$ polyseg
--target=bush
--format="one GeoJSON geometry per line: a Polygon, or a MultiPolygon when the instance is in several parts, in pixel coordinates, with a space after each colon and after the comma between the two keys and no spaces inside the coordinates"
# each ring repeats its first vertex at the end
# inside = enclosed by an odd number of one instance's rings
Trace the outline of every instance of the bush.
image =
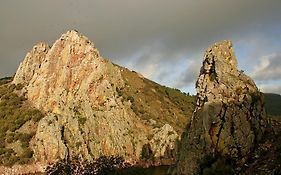
{"type": "Polygon", "coordinates": [[[47,167],[46,172],[49,175],[58,175],[56,174],[65,175],[77,174],[90,175],[105,175],[114,174],[119,171],[119,170],[127,167],[129,165],[125,163],[125,162],[123,158],[119,156],[116,157],[112,156],[106,157],[108,156],[103,156],[97,159],[96,159],[92,162],[83,161],[77,157],[72,158],[69,160],[61,160],[56,163],[52,165],[47,167]]]}
{"type": "Polygon", "coordinates": [[[32,135],[30,134],[25,133],[21,133],[20,132],[19,137],[18,139],[22,142],[29,142],[32,137],[32,135]]]}
{"type": "Polygon", "coordinates": [[[6,153],[6,149],[4,148],[0,148],[0,155],[5,154],[6,153]]]}
{"type": "Polygon", "coordinates": [[[146,160],[153,160],[154,158],[154,157],[150,144],[144,144],[142,148],[141,157],[141,159],[146,160]]]}
{"type": "Polygon", "coordinates": [[[24,89],[22,88],[24,87],[23,84],[20,84],[20,83],[16,85],[15,89],[18,90],[24,89]]]}
{"type": "Polygon", "coordinates": [[[28,163],[29,161],[29,159],[27,158],[19,157],[19,161],[18,159],[17,163],[22,165],[28,163]]]}
{"type": "Polygon", "coordinates": [[[29,148],[29,142],[21,142],[21,146],[24,150],[25,149],[29,148]]]}
{"type": "Polygon", "coordinates": [[[3,136],[1,139],[0,145],[0,149],[3,148],[5,148],[5,144],[3,136]],[[2,139],[3,139],[3,140],[2,141],[2,139]]]}
{"type": "Polygon", "coordinates": [[[12,124],[14,125],[10,125],[9,130],[9,131],[14,132],[21,127],[20,126],[19,124],[12,124]]]}
{"type": "Polygon", "coordinates": [[[33,110],[32,113],[32,120],[35,122],[37,122],[43,118],[45,116],[38,110],[33,110]]]}
{"type": "Polygon", "coordinates": [[[132,96],[128,96],[127,99],[129,102],[130,100],[132,104],[134,102],[134,98],[132,96]]]}
{"type": "Polygon", "coordinates": [[[6,136],[6,141],[7,143],[11,143],[14,142],[14,134],[10,134],[6,136]]]}
{"type": "Polygon", "coordinates": [[[33,151],[29,149],[26,149],[22,156],[24,158],[30,158],[28,159],[32,158],[33,154],[33,151]]]}
{"type": "Polygon", "coordinates": [[[78,120],[78,121],[80,125],[84,125],[87,119],[88,118],[83,117],[79,117],[78,120]]]}

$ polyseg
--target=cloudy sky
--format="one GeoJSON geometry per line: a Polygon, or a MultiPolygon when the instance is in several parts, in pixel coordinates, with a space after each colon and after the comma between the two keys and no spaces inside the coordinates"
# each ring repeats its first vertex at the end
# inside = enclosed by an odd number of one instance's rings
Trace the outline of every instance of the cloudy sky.
{"type": "Polygon", "coordinates": [[[41,41],[47,42],[51,45],[63,33],[71,29],[75,29],[85,35],[93,41],[103,57],[108,58],[116,63],[134,70],[159,83],[180,89],[184,91],[194,93],[194,83],[199,71],[205,49],[213,43],[220,40],[229,39],[233,41],[234,47],[239,64],[239,68],[243,70],[254,79],[261,90],[267,92],[281,93],[281,0],[275,0],[142,0],[47,0],[0,0],[0,77],[9,76],[14,74],[18,66],[32,46],[41,41]]]}

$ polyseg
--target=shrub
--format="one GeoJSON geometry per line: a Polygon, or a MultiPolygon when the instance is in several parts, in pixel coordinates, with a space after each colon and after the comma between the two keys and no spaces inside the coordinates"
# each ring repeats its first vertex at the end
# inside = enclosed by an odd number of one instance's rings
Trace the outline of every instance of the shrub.
{"type": "Polygon", "coordinates": [[[24,158],[30,158],[28,159],[32,158],[33,154],[33,151],[30,149],[26,149],[22,156],[24,158]]]}
{"type": "Polygon", "coordinates": [[[4,148],[0,148],[0,155],[5,154],[6,153],[6,149],[4,148]]]}
{"type": "Polygon", "coordinates": [[[87,119],[88,118],[83,117],[79,117],[78,120],[78,121],[80,125],[84,125],[87,119]]]}
{"type": "Polygon", "coordinates": [[[5,148],[5,144],[4,139],[6,139],[2,137],[0,141],[1,141],[0,144],[0,149],[3,148],[5,148]]]}
{"type": "Polygon", "coordinates": [[[11,143],[14,142],[14,134],[10,134],[6,136],[6,141],[7,143],[11,143]]]}
{"type": "Polygon", "coordinates": [[[20,126],[19,124],[12,124],[14,125],[10,125],[9,130],[9,131],[14,132],[21,127],[20,126]]]}
{"type": "Polygon", "coordinates": [[[26,122],[23,117],[19,117],[15,120],[15,124],[21,126],[26,122]]]}
{"type": "Polygon", "coordinates": [[[19,157],[19,161],[18,159],[17,163],[22,165],[28,163],[29,161],[29,159],[27,158],[19,157]]]}
{"type": "Polygon", "coordinates": [[[142,148],[141,157],[141,159],[146,160],[153,160],[154,158],[154,157],[150,144],[144,144],[142,148]]]}
{"type": "Polygon", "coordinates": [[[127,99],[127,100],[131,101],[132,104],[134,102],[134,98],[132,96],[128,96],[127,99]]]}
{"type": "Polygon", "coordinates": [[[21,133],[20,132],[19,137],[18,139],[22,142],[29,142],[32,137],[32,135],[30,134],[25,133],[21,133]]]}
{"type": "Polygon", "coordinates": [[[29,146],[29,142],[21,142],[21,146],[23,149],[27,149],[29,146]]]}
{"type": "Polygon", "coordinates": [[[33,110],[32,113],[33,113],[32,116],[32,120],[35,122],[37,122],[43,118],[45,116],[38,110],[33,110]]]}
{"type": "Polygon", "coordinates": [[[67,160],[65,159],[61,160],[56,163],[52,165],[47,167],[46,172],[49,175],[58,175],[56,174],[65,175],[77,174],[90,175],[103,175],[116,174],[120,169],[125,168],[129,165],[125,163],[125,162],[123,158],[119,156],[116,157],[112,156],[106,157],[108,156],[102,156],[92,162],[83,161],[77,157],[72,158],[67,160]]]}
{"type": "Polygon", "coordinates": [[[16,90],[20,90],[23,89],[24,85],[20,83],[18,84],[17,84],[15,88],[16,90]]]}

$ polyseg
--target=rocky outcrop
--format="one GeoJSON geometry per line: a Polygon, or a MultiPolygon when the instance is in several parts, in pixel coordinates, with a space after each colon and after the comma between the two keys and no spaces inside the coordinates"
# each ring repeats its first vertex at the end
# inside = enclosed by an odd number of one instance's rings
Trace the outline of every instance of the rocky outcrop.
{"type": "Polygon", "coordinates": [[[40,68],[41,64],[43,59],[45,59],[46,55],[50,48],[49,47],[46,43],[38,43],[38,44],[34,46],[30,52],[28,53],[27,54],[24,60],[20,65],[15,76],[13,81],[17,84],[24,83],[28,83],[34,75],[36,73],[35,71],[40,68]]]}
{"type": "Polygon", "coordinates": [[[237,61],[230,41],[223,41],[213,45],[206,51],[199,77],[196,84],[197,94],[198,97],[195,111],[190,124],[187,128],[186,132],[183,136],[176,169],[176,174],[185,174],[189,175],[198,173],[200,161],[206,156],[219,154],[225,156],[230,157],[239,163],[243,163],[245,156],[250,153],[262,136],[267,122],[265,116],[264,103],[262,94],[257,88],[253,80],[237,69],[237,61]]]}
{"type": "Polygon", "coordinates": [[[76,156],[82,157],[85,160],[92,160],[103,155],[123,156],[127,162],[134,164],[142,159],[142,152],[144,145],[149,144],[152,149],[153,155],[156,158],[164,157],[167,149],[174,149],[179,136],[169,124],[157,128],[139,118],[132,109],[132,100],[124,99],[118,90],[125,87],[126,83],[121,74],[122,69],[103,58],[93,44],[89,39],[75,31],[68,31],[59,38],[49,50],[44,44],[34,48],[21,65],[17,72],[13,83],[17,84],[21,83],[26,85],[24,89],[27,98],[35,107],[42,110],[46,115],[38,124],[38,128],[34,139],[31,146],[34,151],[34,157],[36,161],[45,164],[49,164],[55,162],[59,159],[67,159],[76,156]]]}

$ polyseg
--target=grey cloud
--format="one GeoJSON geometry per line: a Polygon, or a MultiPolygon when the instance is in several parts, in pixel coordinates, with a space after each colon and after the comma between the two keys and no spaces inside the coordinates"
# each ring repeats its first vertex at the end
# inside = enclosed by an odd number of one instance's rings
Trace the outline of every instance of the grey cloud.
{"type": "Polygon", "coordinates": [[[152,0],[120,0],[116,1],[102,0],[85,0],[81,1],[71,0],[51,0],[47,1],[29,0],[25,1],[9,0],[3,0],[0,7],[0,76],[13,75],[19,63],[32,46],[40,41],[46,41],[50,44],[64,32],[74,28],[86,35],[95,43],[101,54],[115,62],[145,74],[157,81],[173,84],[178,87],[183,87],[193,81],[198,73],[197,67],[185,65],[185,63],[201,61],[201,56],[207,46],[218,40],[225,39],[231,39],[237,42],[246,38],[258,36],[268,38],[269,32],[264,32],[265,28],[269,28],[281,23],[280,12],[281,1],[247,0],[249,1],[239,0],[235,1],[215,0],[210,1],[204,0],[193,1],[189,0],[152,0]],[[186,70],[177,71],[179,65],[185,66],[186,70]],[[253,32],[256,36],[250,36],[253,32]]]}
{"type": "Polygon", "coordinates": [[[177,80],[175,86],[178,88],[182,88],[188,86],[194,86],[195,84],[196,79],[199,74],[199,72],[201,65],[201,59],[197,59],[193,60],[189,60],[187,63],[185,72],[182,72],[181,74],[177,80]]]}
{"type": "Polygon", "coordinates": [[[262,92],[269,93],[274,93],[281,94],[281,84],[272,84],[266,83],[268,84],[258,84],[258,86],[262,92]]]}
{"type": "Polygon", "coordinates": [[[271,55],[265,56],[261,58],[260,63],[254,67],[254,71],[252,73],[252,77],[257,80],[267,81],[270,80],[281,80],[281,54],[273,54],[271,55]]]}

